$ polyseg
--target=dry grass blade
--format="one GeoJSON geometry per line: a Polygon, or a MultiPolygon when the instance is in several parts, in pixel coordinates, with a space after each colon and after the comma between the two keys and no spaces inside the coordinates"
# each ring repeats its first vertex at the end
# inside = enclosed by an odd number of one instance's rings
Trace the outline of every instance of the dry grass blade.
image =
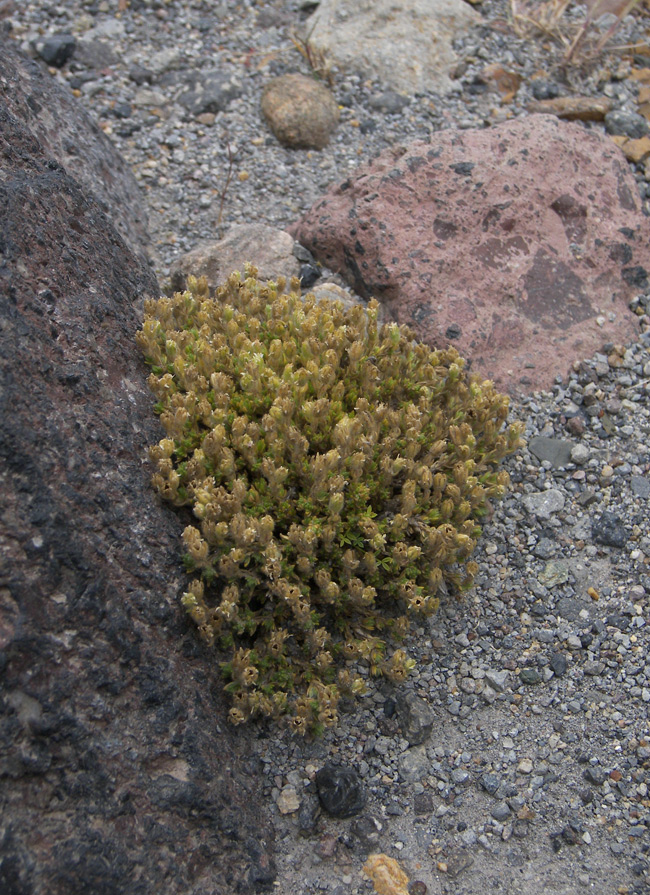
{"type": "Polygon", "coordinates": [[[548,0],[536,3],[518,0],[511,0],[511,10],[514,28],[520,36],[524,36],[534,29],[565,44],[569,44],[564,59],[567,64],[573,61],[579,52],[585,45],[586,39],[594,23],[603,16],[610,15],[615,17],[614,21],[595,45],[594,54],[599,54],[619,27],[621,22],[635,7],[639,6],[641,0],[585,0],[588,11],[585,19],[569,43],[562,29],[564,15],[571,4],[571,0],[548,0]]]}

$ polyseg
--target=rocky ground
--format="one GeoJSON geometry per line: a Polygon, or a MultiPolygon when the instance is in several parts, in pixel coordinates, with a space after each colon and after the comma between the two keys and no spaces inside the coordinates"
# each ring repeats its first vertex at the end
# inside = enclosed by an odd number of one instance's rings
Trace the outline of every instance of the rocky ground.
{"type": "MultiPolygon", "coordinates": [[[[461,603],[449,602],[431,622],[414,631],[408,646],[419,667],[402,691],[371,681],[368,695],[344,713],[340,727],[312,744],[255,724],[241,735],[254,737],[277,835],[278,892],[288,895],[372,892],[361,870],[368,852],[382,852],[398,860],[411,879],[411,893],[580,893],[650,893],[650,573],[650,344],[647,294],[637,300],[640,340],[632,346],[606,346],[551,391],[513,405],[513,416],[525,422],[528,447],[507,462],[514,486],[486,524],[478,553],[480,573],[475,590],[461,603]],[[318,812],[313,774],[328,761],[355,768],[366,798],[361,813],[340,820],[318,812]],[[410,716],[398,694],[409,694],[410,716]]],[[[260,222],[287,227],[333,182],[385,147],[447,127],[478,127],[527,112],[530,101],[560,95],[606,97],[626,116],[638,112],[641,86],[630,71],[650,63],[641,46],[564,72],[557,66],[561,52],[550,38],[520,38],[512,31],[506,2],[486,0],[480,8],[485,23],[458,39],[456,80],[449,96],[421,95],[404,104],[378,83],[350,74],[332,72],[332,89],[341,109],[341,122],[328,147],[319,152],[284,150],[266,128],[258,111],[262,88],[273,75],[310,69],[296,45],[310,4],[281,0],[266,3],[202,0],[61,0],[57,3],[4,0],[0,10],[18,42],[34,54],[53,33],[69,32],[75,39],[75,54],[53,74],[71,87],[133,167],[148,200],[157,274],[165,281],[172,261],[204,239],[217,239],[231,223],[260,222]],[[223,112],[200,111],[189,95],[197,80],[214,69],[221,77],[204,85],[219,94],[223,112]],[[482,74],[495,63],[521,78],[517,93],[507,99],[482,74]]],[[[648,18],[631,19],[615,40],[621,44],[647,44],[648,18]]],[[[648,208],[650,166],[631,163],[648,208]]]]}

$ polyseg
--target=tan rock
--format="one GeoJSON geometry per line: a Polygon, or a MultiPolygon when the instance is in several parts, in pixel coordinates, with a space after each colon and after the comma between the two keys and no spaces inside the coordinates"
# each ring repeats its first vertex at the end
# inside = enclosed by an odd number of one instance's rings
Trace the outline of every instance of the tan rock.
{"type": "Polygon", "coordinates": [[[207,276],[210,290],[214,291],[235,269],[243,272],[247,262],[258,268],[259,279],[274,280],[283,275],[288,279],[299,274],[300,264],[293,254],[294,240],[286,231],[260,224],[232,225],[222,240],[204,244],[180,257],[172,266],[170,275],[173,291],[184,291],[188,275],[207,276]]]}
{"type": "Polygon", "coordinates": [[[481,21],[481,16],[463,0],[401,0],[398,4],[391,0],[321,0],[316,10],[304,25],[310,46],[341,69],[363,72],[365,76],[380,81],[383,87],[412,96],[432,89],[441,93],[448,93],[453,83],[448,75],[458,61],[452,46],[453,39],[481,21]]]}
{"type": "Polygon", "coordinates": [[[373,883],[377,895],[408,895],[408,887],[409,878],[394,859],[384,854],[370,854],[363,868],[364,872],[369,876],[373,883]]]}
{"type": "Polygon", "coordinates": [[[631,139],[623,137],[613,137],[614,141],[619,145],[628,160],[637,163],[643,161],[650,156],[650,136],[644,136],[643,138],[631,139]]]}
{"type": "Polygon", "coordinates": [[[575,97],[562,97],[532,102],[527,106],[527,110],[532,113],[552,114],[561,119],[587,121],[593,120],[602,121],[607,113],[611,110],[611,102],[605,97],[587,97],[577,96],[575,97]]]}
{"type": "Polygon", "coordinates": [[[261,106],[263,114],[277,139],[284,145],[291,148],[320,149],[326,146],[339,120],[339,109],[330,91],[312,78],[299,74],[288,74],[275,79],[267,84],[263,93],[261,106]]]}
{"type": "Polygon", "coordinates": [[[281,814],[285,815],[293,813],[299,810],[301,804],[297,793],[294,787],[290,785],[287,785],[281,790],[276,803],[281,814]]]}
{"type": "Polygon", "coordinates": [[[509,70],[500,65],[495,63],[487,66],[481,73],[481,77],[484,82],[493,87],[501,96],[504,103],[511,102],[518,90],[522,80],[521,76],[515,72],[509,70]]]}

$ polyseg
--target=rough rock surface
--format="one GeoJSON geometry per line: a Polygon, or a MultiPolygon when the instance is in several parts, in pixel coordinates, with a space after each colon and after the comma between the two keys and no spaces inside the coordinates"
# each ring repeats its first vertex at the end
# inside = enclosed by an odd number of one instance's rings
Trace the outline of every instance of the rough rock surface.
{"type": "MultiPolygon", "coordinates": [[[[145,447],[161,437],[135,343],[139,298],[158,289],[147,265],[135,258],[93,198],[49,156],[48,148],[36,139],[37,124],[13,115],[21,96],[4,92],[0,107],[0,420],[0,889],[4,895],[108,895],[164,893],[227,895],[256,892],[273,882],[269,827],[258,808],[253,766],[248,766],[246,740],[226,729],[219,682],[178,607],[180,519],[159,505],[148,483],[145,447]]],[[[84,118],[66,124],[81,136],[84,118]]]]}
{"type": "Polygon", "coordinates": [[[634,316],[628,311],[628,301],[648,286],[650,225],[643,215],[634,179],[620,151],[608,138],[543,114],[484,130],[442,131],[429,142],[415,141],[405,149],[387,151],[343,183],[331,189],[290,231],[320,262],[342,273],[362,297],[376,296],[393,319],[410,325],[419,337],[438,346],[452,344],[474,363],[472,368],[514,394],[549,387],[558,373],[565,374],[575,360],[588,356],[607,342],[630,342],[637,333],[634,316]]]}
{"type": "Polygon", "coordinates": [[[479,22],[480,18],[464,0],[405,0],[397,6],[392,0],[323,0],[305,24],[305,33],[311,46],[341,68],[361,71],[367,77],[376,78],[386,87],[411,95],[433,89],[445,93],[451,86],[449,72],[457,60],[451,43],[459,31],[479,22]]]}
{"type": "Polygon", "coordinates": [[[294,241],[286,231],[260,224],[232,225],[222,240],[202,245],[184,255],[173,264],[170,272],[171,286],[176,291],[184,291],[189,275],[207,277],[210,290],[215,290],[235,270],[243,271],[247,262],[257,266],[259,279],[277,279],[280,275],[289,278],[300,275],[300,263],[293,253],[294,241]]]}
{"type": "Polygon", "coordinates": [[[38,63],[30,60],[17,50],[14,42],[0,35],[0,87],[4,109],[19,120],[40,144],[42,157],[53,159],[65,167],[96,200],[99,206],[112,220],[117,230],[136,254],[146,257],[149,250],[146,207],[140,198],[137,183],[130,169],[111,143],[70,92],[58,85],[38,63]]]}
{"type": "Polygon", "coordinates": [[[289,148],[320,149],[327,145],[339,119],[339,110],[335,99],[326,87],[313,79],[298,73],[279,76],[266,85],[262,96],[261,109],[274,134],[281,143],[289,148]]]}

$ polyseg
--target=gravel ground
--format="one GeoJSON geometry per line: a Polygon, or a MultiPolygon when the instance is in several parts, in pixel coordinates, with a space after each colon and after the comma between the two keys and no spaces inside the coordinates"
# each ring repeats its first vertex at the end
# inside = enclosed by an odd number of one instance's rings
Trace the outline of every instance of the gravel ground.
{"type": "MultiPolygon", "coordinates": [[[[650,295],[636,301],[641,336],[635,346],[607,346],[552,390],[513,405],[513,416],[525,421],[528,447],[507,462],[514,486],[486,524],[477,557],[481,569],[475,590],[461,603],[449,602],[428,624],[414,631],[408,646],[419,668],[401,690],[372,681],[367,696],[343,714],[341,726],[312,744],[259,724],[248,728],[263,769],[264,799],[277,827],[278,892],[289,895],[323,892],[349,895],[373,890],[360,870],[369,851],[396,857],[411,879],[411,895],[427,893],[614,893],[636,895],[650,892],[650,336],[648,332],[650,295]],[[361,813],[347,820],[318,815],[313,775],[329,760],[357,770],[368,798],[361,813]],[[404,719],[398,692],[411,694],[413,710],[434,723],[422,744],[404,719]]],[[[382,111],[383,84],[335,72],[332,89],[342,109],[341,122],[329,146],[321,152],[285,151],[260,120],[261,88],[273,75],[310,69],[290,38],[306,19],[306,5],[290,0],[230,2],[211,0],[134,0],[120,13],[117,0],[23,1],[8,12],[15,38],[33,53],[54,32],[71,32],[78,43],[74,57],[54,75],[70,86],[132,165],[148,200],[157,274],[165,281],[172,261],[204,239],[216,239],[235,222],[292,223],[331,184],[386,147],[453,126],[476,127],[523,114],[534,93],[607,96],[621,112],[635,113],[639,84],[629,76],[630,62],[647,67],[648,57],[612,56],[562,77],[553,41],[517,39],[509,25],[507,2],[483,0],[484,24],[458,41],[458,75],[451,95],[420,95],[397,113],[382,111]],[[196,119],[183,104],[183,91],[212,68],[227,76],[225,111],[196,119]],[[499,63],[523,76],[518,95],[506,106],[476,79],[488,63],[499,63]],[[232,179],[226,188],[229,155],[233,160],[232,179]]],[[[616,39],[628,44],[647,39],[647,19],[631,19],[616,39]]],[[[649,211],[650,171],[639,165],[634,172],[649,211]]]]}

